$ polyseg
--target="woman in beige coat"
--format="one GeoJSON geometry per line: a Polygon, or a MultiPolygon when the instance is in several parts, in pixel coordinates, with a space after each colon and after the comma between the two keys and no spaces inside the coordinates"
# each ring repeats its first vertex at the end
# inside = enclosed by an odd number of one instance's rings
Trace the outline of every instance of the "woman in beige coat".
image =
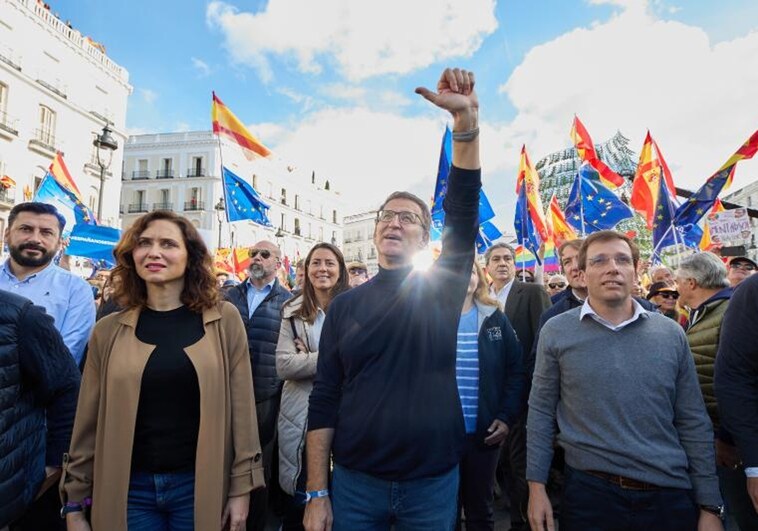
{"type": "Polygon", "coordinates": [[[349,278],[343,257],[338,248],[327,243],[320,243],[313,247],[307,256],[304,264],[305,274],[302,292],[285,304],[276,353],[277,374],[284,381],[278,423],[279,445],[279,482],[287,497],[282,522],[282,531],[303,530],[305,481],[304,450],[309,397],[315,376],[321,327],[330,302],[335,296],[349,288],[349,278]]]}
{"type": "Polygon", "coordinates": [[[112,273],[117,286],[115,295],[125,310],[98,321],[89,343],[70,451],[64,458],[64,470],[60,486],[68,530],[87,531],[219,530],[226,526],[233,531],[244,529],[250,491],[264,485],[247,341],[241,318],[232,304],[219,302],[211,258],[197,230],[188,220],[171,212],[156,211],[139,218],[124,234],[114,253],[118,264],[112,273]],[[86,512],[91,506],[91,517],[87,523],[86,512]]]}

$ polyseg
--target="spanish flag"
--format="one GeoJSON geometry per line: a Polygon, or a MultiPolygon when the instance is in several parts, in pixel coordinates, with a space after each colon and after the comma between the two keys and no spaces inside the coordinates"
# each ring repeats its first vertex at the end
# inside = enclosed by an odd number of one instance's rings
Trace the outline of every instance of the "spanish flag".
{"type": "Polygon", "coordinates": [[[578,238],[576,231],[569,225],[555,195],[553,195],[551,199],[549,207],[553,239],[557,248],[559,248],[564,242],[576,239],[578,238]]]}
{"type": "Polygon", "coordinates": [[[659,181],[662,176],[666,181],[666,185],[672,197],[676,196],[676,191],[670,171],[656,143],[648,131],[642,148],[636,173],[634,178],[630,203],[633,208],[645,217],[648,229],[652,230],[656,206],[658,201],[659,181]]]}
{"type": "Polygon", "coordinates": [[[540,239],[544,242],[548,240],[548,229],[542,204],[539,194],[539,176],[532,166],[524,145],[522,146],[520,164],[517,179],[516,194],[520,192],[522,186],[525,186],[526,196],[529,214],[540,239]]]}
{"type": "MultiPolygon", "coordinates": [[[[710,232],[710,225],[708,219],[706,219],[704,224],[703,231],[703,235],[699,244],[699,248],[703,251],[707,251],[714,247],[711,237],[710,232]]],[[[724,211],[725,209],[720,199],[716,199],[712,208],[711,213],[715,213],[724,211]]]]}
{"type": "Polygon", "coordinates": [[[624,184],[624,179],[598,158],[591,138],[587,130],[577,116],[575,115],[570,135],[580,159],[588,163],[599,173],[601,182],[607,187],[614,189],[619,187],[624,184]]]}
{"type": "Polygon", "coordinates": [[[236,143],[242,148],[249,159],[259,157],[270,157],[271,151],[259,140],[247,130],[240,120],[223,103],[213,91],[212,112],[212,125],[214,134],[222,135],[236,143]]]}
{"type": "Polygon", "coordinates": [[[14,188],[16,187],[16,183],[12,178],[7,175],[3,175],[0,179],[0,186],[1,186],[5,189],[14,188]]]}
{"type": "Polygon", "coordinates": [[[58,151],[55,157],[49,168],[49,172],[58,183],[76,196],[79,201],[83,202],[81,194],[68,169],[63,159],[63,154],[58,151]]]}

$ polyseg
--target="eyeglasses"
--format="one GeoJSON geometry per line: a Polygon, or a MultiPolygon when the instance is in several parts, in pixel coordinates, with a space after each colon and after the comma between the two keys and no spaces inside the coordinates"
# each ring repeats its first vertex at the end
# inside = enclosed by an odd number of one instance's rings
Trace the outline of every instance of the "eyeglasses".
{"type": "Polygon", "coordinates": [[[367,270],[360,268],[350,268],[349,270],[349,274],[354,275],[363,275],[367,274],[367,270]]]}
{"type": "Polygon", "coordinates": [[[549,283],[548,286],[551,289],[558,289],[558,288],[562,289],[566,287],[566,283],[561,283],[549,283]]]}
{"type": "Polygon", "coordinates": [[[740,269],[744,271],[754,271],[756,268],[752,264],[744,262],[739,262],[735,263],[730,263],[729,267],[733,269],[740,269]]]}
{"type": "Polygon", "coordinates": [[[627,255],[619,254],[614,257],[610,257],[605,255],[600,255],[590,258],[587,260],[590,266],[596,267],[599,266],[604,266],[610,263],[611,260],[613,260],[617,266],[630,266],[633,264],[633,260],[631,256],[627,255]]]}
{"type": "Polygon", "coordinates": [[[252,248],[254,249],[250,249],[249,254],[250,258],[255,258],[259,253],[261,257],[261,258],[266,259],[270,258],[272,254],[272,252],[267,249],[258,249],[252,248]]]}
{"type": "Polygon", "coordinates": [[[676,300],[679,298],[679,294],[674,292],[660,292],[656,294],[656,295],[660,296],[665,299],[672,299],[676,300]]]}
{"type": "Polygon", "coordinates": [[[519,275],[519,278],[521,282],[528,283],[533,283],[534,281],[535,280],[531,277],[527,275],[519,275]]]}
{"type": "Polygon", "coordinates": [[[387,209],[381,210],[377,213],[377,221],[388,223],[392,221],[397,215],[402,226],[403,225],[409,225],[416,224],[423,225],[421,217],[416,213],[409,211],[397,211],[387,209]]]}

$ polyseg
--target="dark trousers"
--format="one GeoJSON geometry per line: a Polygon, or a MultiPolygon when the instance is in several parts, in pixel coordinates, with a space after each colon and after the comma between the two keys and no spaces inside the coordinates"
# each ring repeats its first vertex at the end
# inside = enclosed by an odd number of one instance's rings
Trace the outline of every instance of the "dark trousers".
{"type": "Polygon", "coordinates": [[[262,457],[266,487],[254,490],[251,494],[249,512],[246,524],[247,531],[264,531],[267,519],[272,513],[272,507],[271,492],[278,492],[278,472],[277,423],[280,401],[280,395],[276,396],[264,401],[256,403],[256,409],[258,424],[258,429],[262,452],[262,457]]]}
{"type": "Polygon", "coordinates": [[[499,455],[500,446],[483,446],[482,437],[475,435],[468,435],[463,456],[460,462],[459,469],[460,478],[458,519],[456,529],[461,530],[461,508],[465,515],[465,523],[466,531],[494,531],[493,501],[495,473],[499,455]]]}
{"type": "Polygon", "coordinates": [[[304,531],[303,523],[305,508],[305,498],[307,478],[307,473],[306,458],[307,454],[306,449],[306,444],[303,444],[301,462],[303,464],[296,483],[296,491],[294,496],[290,496],[282,491],[282,504],[281,531],[304,531]]]}
{"type": "Polygon", "coordinates": [[[511,531],[520,531],[529,529],[527,514],[528,500],[528,486],[526,480],[526,414],[517,420],[511,428],[502,448],[500,459],[507,462],[503,464],[506,471],[507,490],[510,502],[511,531]]]}
{"type": "Polygon", "coordinates": [[[65,522],[60,516],[61,504],[57,488],[55,485],[51,487],[41,496],[32,503],[21,518],[9,526],[10,531],[37,531],[41,530],[50,531],[65,531],[66,527],[65,522]]]}
{"type": "Polygon", "coordinates": [[[608,481],[567,466],[561,514],[559,520],[560,531],[637,531],[641,530],[692,531],[696,530],[699,516],[699,510],[691,490],[668,488],[656,490],[640,490],[624,489],[608,481]]]}

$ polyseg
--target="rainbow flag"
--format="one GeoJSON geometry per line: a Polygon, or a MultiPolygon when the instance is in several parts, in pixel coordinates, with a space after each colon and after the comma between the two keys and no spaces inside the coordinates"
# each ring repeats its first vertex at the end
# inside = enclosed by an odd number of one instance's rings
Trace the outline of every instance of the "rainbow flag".
{"type": "Polygon", "coordinates": [[[524,185],[529,215],[531,217],[534,228],[542,241],[547,241],[549,235],[548,228],[539,192],[539,175],[534,169],[531,163],[526,149],[524,144],[521,151],[520,162],[516,186],[517,196],[524,185]]]}
{"type": "Polygon", "coordinates": [[[83,203],[83,200],[81,194],[68,169],[63,159],[63,155],[61,152],[57,152],[55,157],[49,168],[49,174],[62,186],[75,195],[78,200],[83,203]]]}
{"type": "Polygon", "coordinates": [[[587,130],[577,116],[575,116],[570,134],[571,139],[574,144],[580,159],[588,163],[598,172],[601,182],[607,187],[614,189],[624,184],[624,179],[598,158],[591,138],[587,130]]]}
{"type": "Polygon", "coordinates": [[[265,157],[269,157],[271,152],[262,142],[249,132],[239,119],[223,103],[213,91],[212,112],[212,124],[214,134],[222,135],[239,145],[243,150],[248,158],[265,157]]]}
{"type": "Polygon", "coordinates": [[[522,269],[528,269],[533,270],[537,263],[536,256],[522,245],[518,245],[515,249],[516,252],[515,257],[515,266],[517,270],[522,269]]]}
{"type": "Polygon", "coordinates": [[[560,272],[560,265],[557,254],[555,244],[551,238],[545,243],[545,247],[543,261],[543,268],[544,272],[549,273],[556,272],[560,272]]]}

